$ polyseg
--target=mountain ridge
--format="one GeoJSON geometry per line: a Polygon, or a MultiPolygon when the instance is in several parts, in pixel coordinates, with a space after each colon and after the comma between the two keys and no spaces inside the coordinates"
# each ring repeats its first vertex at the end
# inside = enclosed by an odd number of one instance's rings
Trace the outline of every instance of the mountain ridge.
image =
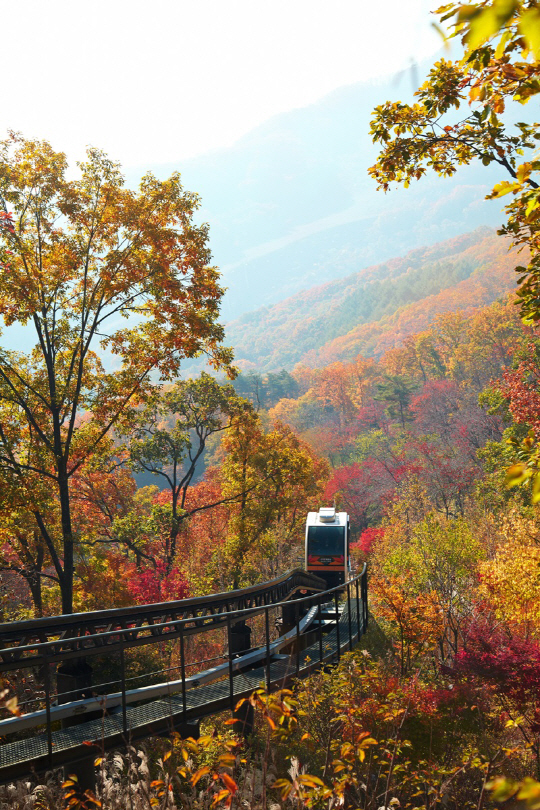
{"type": "Polygon", "coordinates": [[[517,261],[515,251],[509,251],[509,242],[484,225],[474,231],[438,243],[409,251],[404,255],[363,269],[338,280],[332,280],[289,297],[274,305],[260,308],[228,324],[226,328],[226,340],[235,350],[237,364],[244,369],[255,368],[266,371],[292,368],[299,363],[318,366],[339,360],[348,360],[358,353],[377,357],[415,331],[427,327],[435,315],[453,309],[471,310],[489,303],[513,289],[517,261]]]}

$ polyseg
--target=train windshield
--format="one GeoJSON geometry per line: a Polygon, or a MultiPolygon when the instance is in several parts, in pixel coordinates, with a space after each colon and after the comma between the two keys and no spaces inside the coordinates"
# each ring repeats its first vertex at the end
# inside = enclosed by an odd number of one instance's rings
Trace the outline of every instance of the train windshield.
{"type": "Polygon", "coordinates": [[[308,528],[308,555],[321,555],[344,556],[344,541],[345,531],[344,527],[334,526],[312,526],[308,528]]]}

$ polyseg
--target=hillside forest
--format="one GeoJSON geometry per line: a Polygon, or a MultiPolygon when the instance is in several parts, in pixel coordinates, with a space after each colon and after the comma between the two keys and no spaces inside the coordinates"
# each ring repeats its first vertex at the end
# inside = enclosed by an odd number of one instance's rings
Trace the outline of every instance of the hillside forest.
{"type": "MultiPolygon", "coordinates": [[[[429,170],[445,177],[473,159],[503,172],[490,196],[508,198],[506,223],[497,235],[487,227],[407,254],[242,317],[225,330],[218,320],[224,287],[211,261],[208,226],[196,224],[197,195],[185,190],[177,173],[163,181],[147,173],[136,190],[126,187],[119,165],[92,148],[75,178],[50,144],[11,133],[0,145],[0,311],[4,324],[0,362],[0,610],[2,622],[200,596],[262,582],[302,564],[306,512],[333,503],[351,516],[353,568],[368,564],[370,628],[362,643],[333,668],[270,696],[261,688],[249,699],[257,715],[253,736],[243,740],[225,716],[207,720],[200,740],[150,739],[139,751],[98,758],[97,793],[80,793],[75,780],[20,783],[0,789],[0,805],[6,807],[201,808],[475,808],[540,806],[540,351],[538,125],[526,122],[505,130],[504,105],[524,105],[539,92],[540,11],[535,0],[484,0],[476,5],[448,4],[439,13],[464,46],[463,58],[436,62],[412,105],[389,101],[374,110],[371,135],[381,152],[370,173],[383,190],[420,179],[429,170]],[[185,362],[205,358],[209,369],[185,376],[185,362]],[[32,333],[32,347],[11,336],[32,333]],[[224,340],[234,339],[238,364],[224,340]]],[[[28,679],[6,678],[1,699],[5,717],[39,694],[41,674],[28,679]]],[[[224,656],[217,642],[193,642],[193,660],[224,656]]],[[[135,672],[164,668],[158,653],[134,655],[135,672]]]]}

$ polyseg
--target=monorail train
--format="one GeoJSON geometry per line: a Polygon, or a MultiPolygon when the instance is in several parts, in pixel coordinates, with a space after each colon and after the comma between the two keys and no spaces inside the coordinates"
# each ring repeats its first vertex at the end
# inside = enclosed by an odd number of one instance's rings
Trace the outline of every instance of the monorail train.
{"type": "Polygon", "coordinates": [[[320,508],[318,512],[309,512],[306,523],[305,548],[305,565],[306,571],[315,573],[326,581],[329,588],[346,583],[350,577],[349,542],[350,527],[348,514],[344,512],[336,512],[334,508],[320,508]]]}

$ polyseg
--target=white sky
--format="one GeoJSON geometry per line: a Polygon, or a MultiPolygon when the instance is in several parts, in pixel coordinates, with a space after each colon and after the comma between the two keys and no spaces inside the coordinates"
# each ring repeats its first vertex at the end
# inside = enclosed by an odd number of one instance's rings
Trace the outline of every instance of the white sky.
{"type": "Polygon", "coordinates": [[[336,87],[390,73],[433,53],[441,44],[431,25],[429,10],[439,4],[431,0],[155,0],[2,0],[2,62],[4,66],[0,107],[0,135],[8,129],[21,130],[26,137],[49,138],[54,148],[66,151],[71,160],[80,158],[87,143],[102,148],[126,167],[177,161],[230,143],[276,113],[311,103],[336,87]]]}

